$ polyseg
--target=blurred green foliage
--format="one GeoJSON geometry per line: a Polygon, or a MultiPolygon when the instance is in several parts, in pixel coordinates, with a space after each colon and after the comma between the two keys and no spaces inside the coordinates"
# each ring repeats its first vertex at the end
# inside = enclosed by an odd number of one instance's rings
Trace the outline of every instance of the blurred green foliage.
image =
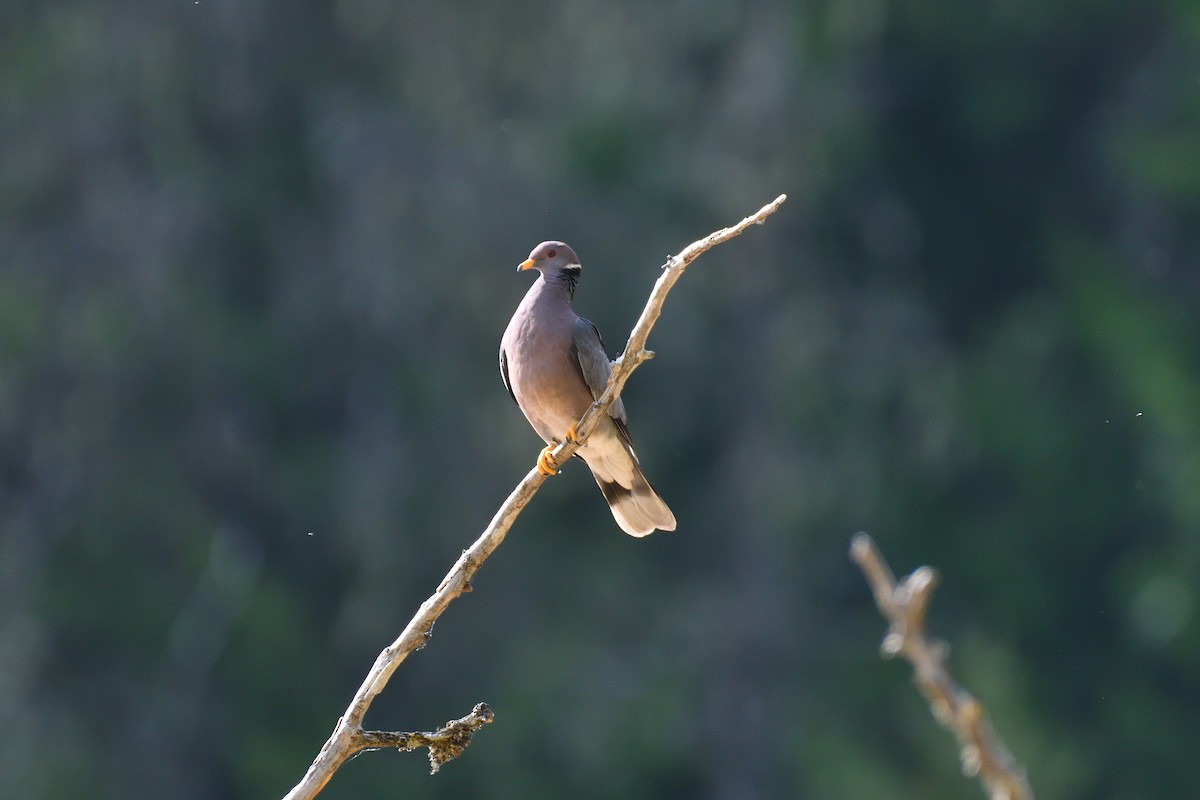
{"type": "Polygon", "coordinates": [[[434,779],[420,755],[369,754],[345,766],[323,797],[952,798],[979,796],[900,665],[877,658],[883,624],[846,553],[851,533],[868,529],[900,571],[928,562],[943,570],[931,627],[954,643],[952,669],[986,704],[1040,797],[1188,797],[1199,782],[1200,598],[1200,5],[1182,2],[687,2],[145,2],[12,2],[0,14],[0,774],[13,797],[280,797],[304,772],[371,663],[527,469],[540,447],[495,374],[497,340],[529,280],[512,269],[543,238],[569,240],[586,265],[577,303],[619,349],[667,253],[787,192],[791,201],[766,225],[704,256],[675,290],[650,344],[658,352],[625,393],[644,466],[679,518],[680,531],[637,542],[619,534],[585,470],[571,466],[541,492],[466,596],[439,621],[431,645],[404,665],[367,718],[373,728],[429,729],[487,700],[498,719],[434,779]]]}

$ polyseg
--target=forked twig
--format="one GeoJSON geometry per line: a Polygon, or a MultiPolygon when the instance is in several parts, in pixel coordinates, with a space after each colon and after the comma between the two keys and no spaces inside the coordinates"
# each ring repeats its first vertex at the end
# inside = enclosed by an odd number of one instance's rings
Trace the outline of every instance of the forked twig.
{"type": "Polygon", "coordinates": [[[991,800],[1034,800],[1024,771],[993,729],[980,702],[956,683],[945,665],[947,650],[945,643],[927,638],[925,631],[925,616],[938,576],[931,567],[920,567],[899,583],[871,538],[865,532],[853,536],[850,555],[863,572],[871,588],[880,612],[891,623],[881,648],[884,657],[903,656],[914,668],[916,684],[929,704],[935,718],[954,733],[959,745],[963,772],[968,776],[978,776],[991,800]]]}

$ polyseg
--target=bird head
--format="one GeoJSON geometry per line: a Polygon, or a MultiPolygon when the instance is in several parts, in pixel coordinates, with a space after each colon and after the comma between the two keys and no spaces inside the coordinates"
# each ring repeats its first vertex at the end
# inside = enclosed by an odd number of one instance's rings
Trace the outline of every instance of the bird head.
{"type": "Polygon", "coordinates": [[[536,269],[544,276],[571,271],[577,276],[581,270],[579,259],[571,247],[560,241],[545,241],[534,248],[528,259],[517,266],[518,271],[536,269]]]}

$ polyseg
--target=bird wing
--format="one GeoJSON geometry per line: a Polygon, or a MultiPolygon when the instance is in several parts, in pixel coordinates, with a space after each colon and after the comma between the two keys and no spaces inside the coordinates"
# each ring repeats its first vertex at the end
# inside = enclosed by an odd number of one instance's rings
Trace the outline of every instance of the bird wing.
{"type": "MultiPolygon", "coordinates": [[[[611,371],[611,366],[600,334],[595,325],[582,317],[576,319],[573,328],[570,355],[594,400],[602,395],[607,385],[611,371]]],[[[627,418],[622,400],[618,397],[609,409],[609,413],[616,422],[619,429],[628,439],[627,418]]]]}
{"type": "Polygon", "coordinates": [[[507,354],[502,346],[499,352],[499,368],[503,383],[515,404],[517,401],[510,382],[509,375],[507,354]]]}

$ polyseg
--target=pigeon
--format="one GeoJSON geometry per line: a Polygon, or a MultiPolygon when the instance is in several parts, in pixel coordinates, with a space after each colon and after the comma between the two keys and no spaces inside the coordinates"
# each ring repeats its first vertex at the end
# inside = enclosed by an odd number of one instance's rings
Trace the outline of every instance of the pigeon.
{"type": "MultiPolygon", "coordinates": [[[[537,434],[548,444],[538,459],[538,468],[544,475],[556,474],[558,465],[550,455],[551,448],[567,439],[574,440],[574,425],[606,387],[612,369],[597,327],[575,313],[570,305],[582,270],[579,258],[569,245],[556,240],[540,243],[516,270],[537,270],[539,276],[517,308],[503,336],[499,353],[500,372],[505,386],[537,434]]],[[[589,467],[622,531],[639,538],[658,530],[675,530],[676,518],[644,477],[630,438],[624,404],[619,396],[584,444],[575,452],[589,467]]]]}

